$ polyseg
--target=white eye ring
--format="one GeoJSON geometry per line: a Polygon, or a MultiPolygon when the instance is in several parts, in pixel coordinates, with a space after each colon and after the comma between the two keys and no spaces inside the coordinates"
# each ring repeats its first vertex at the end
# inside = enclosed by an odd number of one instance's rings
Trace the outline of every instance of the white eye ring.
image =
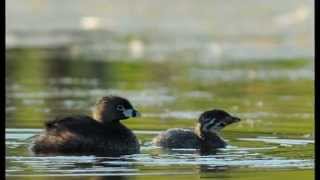
{"type": "Polygon", "coordinates": [[[117,105],[116,108],[118,111],[122,111],[122,113],[125,109],[123,105],[117,105]]]}

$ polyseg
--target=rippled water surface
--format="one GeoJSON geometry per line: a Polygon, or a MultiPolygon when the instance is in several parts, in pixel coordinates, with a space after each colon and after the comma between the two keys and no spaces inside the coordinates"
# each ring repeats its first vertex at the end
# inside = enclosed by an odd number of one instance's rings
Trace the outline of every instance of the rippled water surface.
{"type": "Polygon", "coordinates": [[[60,176],[67,179],[80,177],[98,179],[110,178],[121,179],[146,179],[150,178],[169,179],[184,178],[195,179],[209,177],[219,179],[229,178],[236,179],[279,179],[283,177],[301,179],[312,179],[314,166],[313,101],[313,63],[307,59],[301,59],[254,61],[237,63],[232,61],[221,64],[207,65],[192,63],[181,64],[174,62],[153,63],[142,60],[138,62],[113,62],[107,61],[65,60],[47,55],[39,58],[39,50],[11,51],[7,59],[6,98],[6,175],[11,178],[49,179],[53,176],[60,176]],[[72,156],[34,156],[27,149],[34,135],[40,132],[44,121],[59,116],[74,114],[89,114],[92,105],[100,96],[114,94],[127,97],[143,113],[141,118],[124,121],[126,125],[134,130],[140,140],[142,150],[141,154],[118,157],[72,156]],[[165,129],[176,127],[192,127],[200,113],[210,108],[222,108],[242,118],[241,122],[225,128],[221,134],[229,143],[228,147],[210,155],[200,155],[196,149],[174,149],[170,151],[161,150],[150,143],[152,138],[165,129]],[[26,61],[18,60],[23,57],[26,61]]]}
{"type": "Polygon", "coordinates": [[[98,0],[73,2],[58,2],[53,0],[31,1],[10,0],[6,5],[6,100],[5,104],[6,122],[6,175],[8,179],[138,179],[198,179],[202,178],[240,180],[301,180],[314,179],[314,113],[313,12],[313,1],[308,0],[258,1],[247,0],[229,2],[214,0],[192,1],[138,1],[110,0],[102,2],[98,0]],[[74,156],[36,156],[27,151],[34,135],[41,132],[45,121],[56,117],[77,114],[90,114],[92,106],[98,98],[111,94],[124,96],[142,113],[142,117],[127,120],[122,122],[137,134],[141,145],[141,154],[116,157],[74,156]],[[170,128],[192,128],[202,112],[215,108],[223,109],[243,120],[224,128],[220,135],[230,144],[224,149],[219,149],[215,154],[200,155],[197,149],[181,149],[163,150],[151,144],[151,140],[160,132],[170,128]]]}
{"type": "Polygon", "coordinates": [[[153,146],[149,143],[150,139],[159,132],[153,131],[136,131],[137,135],[145,141],[142,144],[142,152],[139,154],[117,157],[76,156],[54,156],[50,157],[32,156],[27,152],[27,148],[30,143],[30,138],[41,131],[40,129],[7,129],[6,134],[6,142],[7,150],[11,154],[6,156],[7,167],[6,172],[8,176],[111,176],[167,175],[187,175],[194,176],[194,174],[219,176],[220,175],[258,169],[258,171],[264,169],[270,171],[284,171],[289,169],[304,172],[309,172],[314,168],[313,159],[309,156],[300,154],[297,158],[295,154],[291,155],[293,149],[297,151],[310,151],[305,153],[311,153],[314,141],[303,138],[299,139],[281,139],[274,136],[270,137],[240,138],[237,137],[246,135],[235,134],[227,137],[231,144],[236,144],[220,150],[215,154],[209,155],[201,155],[194,149],[175,149],[166,152],[158,148],[153,146]],[[255,142],[250,145],[247,144],[247,140],[255,142]],[[277,153],[279,151],[288,155],[281,155],[277,153]]]}

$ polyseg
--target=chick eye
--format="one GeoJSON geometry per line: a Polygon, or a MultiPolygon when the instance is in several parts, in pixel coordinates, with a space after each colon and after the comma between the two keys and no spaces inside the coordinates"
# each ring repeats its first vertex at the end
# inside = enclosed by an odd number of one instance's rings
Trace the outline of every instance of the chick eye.
{"type": "Polygon", "coordinates": [[[118,111],[124,111],[125,109],[123,105],[117,105],[116,108],[118,111]]]}

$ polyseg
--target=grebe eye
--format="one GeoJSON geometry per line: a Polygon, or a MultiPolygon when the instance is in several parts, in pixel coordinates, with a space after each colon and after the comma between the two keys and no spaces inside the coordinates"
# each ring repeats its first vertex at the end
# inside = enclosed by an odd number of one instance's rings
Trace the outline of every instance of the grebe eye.
{"type": "Polygon", "coordinates": [[[125,109],[123,105],[117,105],[116,108],[118,111],[124,111],[125,109]]]}

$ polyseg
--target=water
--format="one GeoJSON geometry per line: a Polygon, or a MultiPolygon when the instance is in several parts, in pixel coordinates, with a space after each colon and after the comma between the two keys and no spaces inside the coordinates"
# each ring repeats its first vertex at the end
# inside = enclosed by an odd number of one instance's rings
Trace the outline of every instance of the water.
{"type": "Polygon", "coordinates": [[[6,176],[11,179],[25,178],[38,179],[49,179],[56,176],[63,179],[75,178],[110,179],[146,179],[150,178],[165,179],[193,179],[204,178],[222,179],[226,178],[237,179],[279,179],[283,178],[312,179],[314,175],[313,93],[313,63],[307,59],[287,59],[241,62],[227,61],[219,64],[205,65],[193,63],[180,64],[175,62],[155,62],[99,61],[62,59],[53,54],[42,54],[43,50],[8,51],[6,67],[6,176]],[[124,121],[127,126],[133,129],[141,142],[141,154],[118,157],[74,156],[34,156],[28,150],[32,137],[40,132],[44,121],[61,115],[80,114],[89,114],[91,107],[97,98],[108,94],[114,94],[124,96],[131,100],[134,106],[143,113],[141,118],[124,121]],[[211,108],[222,108],[243,119],[241,122],[225,128],[221,135],[228,141],[229,146],[211,155],[201,156],[196,149],[177,149],[166,151],[154,146],[149,142],[161,131],[174,127],[192,127],[200,113],[211,108]]]}
{"type": "Polygon", "coordinates": [[[207,63],[212,63],[212,59],[219,60],[224,57],[237,60],[251,58],[259,59],[274,58],[314,57],[314,0],[284,0],[280,1],[274,0],[263,1],[259,0],[248,0],[225,2],[220,0],[184,1],[177,0],[173,1],[167,0],[158,1],[138,0],[134,1],[126,0],[110,0],[102,2],[98,0],[71,2],[59,2],[54,0],[30,1],[10,0],[6,4],[6,48],[32,47],[40,47],[53,48],[60,47],[59,51],[71,51],[76,55],[100,58],[139,58],[146,57],[153,61],[162,61],[169,58],[200,62],[207,63]]]}
{"type": "Polygon", "coordinates": [[[189,1],[151,1],[139,0],[135,1],[117,0],[100,1],[58,2],[53,0],[31,1],[10,0],[6,4],[6,104],[5,108],[6,120],[6,175],[8,179],[65,179],[176,179],[198,179],[202,178],[217,179],[252,180],[314,179],[314,65],[313,61],[314,37],[314,2],[310,0],[256,1],[249,0],[226,2],[217,0],[189,1]],[[34,156],[28,150],[32,137],[41,132],[45,121],[60,116],[76,114],[90,114],[91,108],[97,99],[110,94],[125,96],[142,113],[142,117],[122,121],[136,133],[140,141],[142,153],[118,157],[72,156],[34,156]],[[228,143],[227,148],[218,150],[216,154],[200,155],[197,149],[183,149],[163,150],[152,145],[151,140],[160,132],[174,127],[192,128],[200,113],[215,108],[223,109],[242,119],[241,122],[228,126],[220,134],[228,143]]]}
{"type": "Polygon", "coordinates": [[[258,141],[272,140],[271,144],[267,143],[260,144],[258,147],[253,145],[249,146],[229,146],[213,155],[199,155],[196,149],[176,149],[166,152],[150,144],[149,140],[159,132],[151,131],[139,131],[135,132],[140,139],[145,139],[142,143],[142,150],[141,154],[123,156],[119,157],[74,156],[62,156],[42,157],[30,156],[26,150],[30,142],[30,138],[41,131],[40,129],[7,129],[6,134],[6,146],[10,154],[6,156],[7,167],[6,172],[9,176],[69,176],[120,176],[171,175],[188,175],[201,174],[206,175],[212,173],[224,174],[255,169],[261,170],[262,169],[282,171],[290,169],[305,172],[312,170],[314,166],[313,159],[307,157],[303,158],[278,156],[275,152],[272,156],[268,153],[277,151],[281,149],[282,153],[292,153],[292,144],[297,149],[310,151],[315,141],[302,139],[280,139],[276,137],[239,138],[232,136],[228,138],[230,145],[235,141],[239,141],[239,145],[248,141],[258,141]]]}

